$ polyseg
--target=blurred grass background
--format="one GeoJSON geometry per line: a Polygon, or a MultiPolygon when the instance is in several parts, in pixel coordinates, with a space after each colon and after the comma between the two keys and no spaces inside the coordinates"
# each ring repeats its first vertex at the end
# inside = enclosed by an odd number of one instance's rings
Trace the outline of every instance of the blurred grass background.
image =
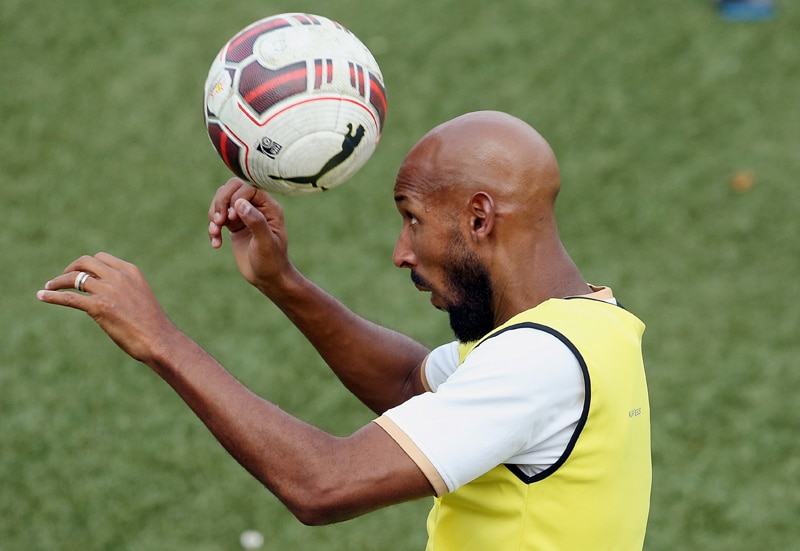
{"type": "Polygon", "coordinates": [[[289,10],[319,13],[344,23],[371,47],[383,69],[389,96],[389,115],[381,145],[368,165],[348,185],[320,196],[283,199],[289,225],[291,254],[301,270],[366,317],[409,333],[432,347],[451,338],[446,322],[409,283],[408,274],[391,266],[391,253],[400,223],[390,194],[396,169],[408,148],[431,126],[469,110],[499,108],[529,121],[549,139],[559,157],[564,183],[559,209],[563,239],[589,281],[612,286],[623,303],[647,321],[646,352],[653,416],[654,487],[646,550],[795,549],[800,538],[800,481],[798,331],[800,120],[800,6],[779,1],[777,18],[765,23],[726,23],[707,0],[661,2],[510,0],[500,3],[469,0],[274,2],[199,0],[133,0],[122,2],[4,0],[0,9],[1,112],[4,129],[0,136],[0,279],[3,287],[0,326],[0,548],[84,550],[237,550],[239,533],[254,528],[266,534],[265,549],[423,549],[427,502],[404,504],[333,527],[305,528],[225,454],[201,424],[157,377],[119,352],[87,316],[37,303],[34,292],[77,256],[105,250],[139,264],[173,320],[252,388],[298,416],[336,434],[348,434],[373,418],[367,410],[346,394],[295,330],[239,278],[228,250],[212,252],[206,238],[206,205],[228,174],[207,140],[202,121],[202,87],[210,61],[227,38],[255,19],[289,10]],[[750,171],[755,184],[742,192],[730,187],[735,174],[750,171]]]}

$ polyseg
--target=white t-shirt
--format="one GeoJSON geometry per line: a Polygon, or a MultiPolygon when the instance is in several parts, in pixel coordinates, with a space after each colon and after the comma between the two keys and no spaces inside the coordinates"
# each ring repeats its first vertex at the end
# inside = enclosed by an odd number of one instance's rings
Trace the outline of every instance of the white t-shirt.
{"type": "Polygon", "coordinates": [[[584,407],[584,379],[577,357],[557,338],[536,328],[524,327],[506,331],[483,342],[470,353],[463,364],[458,365],[457,341],[434,349],[425,361],[424,374],[431,391],[423,393],[388,411],[376,421],[398,442],[426,474],[439,495],[456,489],[480,476],[500,464],[516,465],[526,475],[531,476],[548,468],[564,453],[584,407]]]}

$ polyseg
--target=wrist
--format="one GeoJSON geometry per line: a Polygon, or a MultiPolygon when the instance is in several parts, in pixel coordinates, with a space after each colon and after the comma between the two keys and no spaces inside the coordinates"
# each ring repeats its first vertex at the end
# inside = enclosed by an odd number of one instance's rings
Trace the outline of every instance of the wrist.
{"type": "Polygon", "coordinates": [[[139,360],[165,379],[170,378],[170,374],[175,371],[177,367],[181,362],[179,356],[197,346],[191,339],[171,323],[167,323],[161,329],[156,337],[149,345],[147,355],[139,360]]]}
{"type": "Polygon", "coordinates": [[[255,287],[269,299],[277,304],[290,299],[303,292],[302,289],[307,280],[290,262],[286,269],[282,270],[278,275],[268,280],[256,283],[255,287]]]}

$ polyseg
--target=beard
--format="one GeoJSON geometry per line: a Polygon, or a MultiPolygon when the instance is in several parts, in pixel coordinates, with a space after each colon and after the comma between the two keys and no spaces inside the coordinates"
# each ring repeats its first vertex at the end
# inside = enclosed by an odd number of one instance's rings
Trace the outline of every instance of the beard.
{"type": "MultiPolygon", "coordinates": [[[[455,235],[450,243],[451,254],[444,264],[444,268],[447,275],[447,295],[444,309],[448,312],[450,325],[457,339],[462,342],[470,342],[478,340],[494,329],[494,302],[491,282],[486,267],[475,254],[468,250],[460,236],[455,235]]],[[[411,270],[411,280],[425,287],[431,286],[411,270]]]]}

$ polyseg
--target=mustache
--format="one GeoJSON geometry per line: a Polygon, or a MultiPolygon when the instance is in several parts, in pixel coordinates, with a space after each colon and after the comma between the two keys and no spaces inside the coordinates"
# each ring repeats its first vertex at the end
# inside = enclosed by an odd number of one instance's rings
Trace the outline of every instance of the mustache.
{"type": "Polygon", "coordinates": [[[410,277],[413,283],[414,283],[423,287],[431,288],[427,281],[420,276],[412,269],[411,271],[410,269],[410,277]]]}

